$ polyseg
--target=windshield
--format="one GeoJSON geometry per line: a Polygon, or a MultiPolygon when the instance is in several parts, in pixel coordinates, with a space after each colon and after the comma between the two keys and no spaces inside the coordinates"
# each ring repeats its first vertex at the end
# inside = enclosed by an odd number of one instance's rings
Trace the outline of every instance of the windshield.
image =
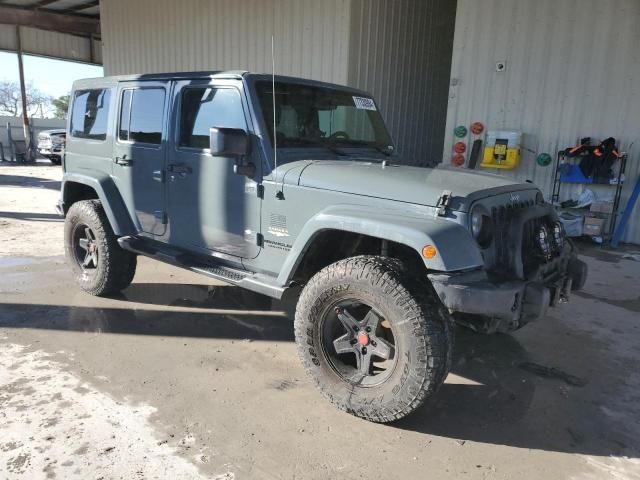
{"type": "MultiPolygon", "coordinates": [[[[349,92],[323,87],[291,83],[275,82],[276,113],[277,148],[352,147],[375,148],[386,153],[391,153],[393,146],[383,120],[372,98],[361,96],[355,96],[349,92]]],[[[273,139],[273,99],[272,81],[260,81],[255,85],[269,136],[273,139]]]]}

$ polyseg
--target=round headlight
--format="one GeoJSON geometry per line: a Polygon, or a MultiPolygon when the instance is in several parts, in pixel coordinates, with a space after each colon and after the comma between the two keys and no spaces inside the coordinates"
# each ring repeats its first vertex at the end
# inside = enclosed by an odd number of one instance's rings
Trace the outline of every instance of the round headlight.
{"type": "Polygon", "coordinates": [[[480,211],[476,210],[472,213],[471,222],[471,228],[473,237],[477,240],[480,235],[483,226],[484,216],[480,211]]]}
{"type": "Polygon", "coordinates": [[[481,248],[486,248],[490,245],[493,238],[493,228],[491,219],[488,215],[488,213],[483,207],[475,207],[471,213],[471,231],[472,235],[481,248]]]}

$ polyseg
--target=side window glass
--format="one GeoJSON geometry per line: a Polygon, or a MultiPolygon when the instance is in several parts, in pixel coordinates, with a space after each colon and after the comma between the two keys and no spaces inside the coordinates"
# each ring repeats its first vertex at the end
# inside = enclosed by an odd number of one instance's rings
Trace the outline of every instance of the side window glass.
{"type": "Polygon", "coordinates": [[[214,127],[238,128],[247,129],[240,94],[237,90],[230,88],[217,88],[206,87],[196,88],[188,87],[183,90],[180,117],[180,131],[179,146],[202,149],[209,148],[209,128],[214,127]]]}
{"type": "Polygon", "coordinates": [[[130,121],[131,103],[133,90],[123,90],[120,109],[119,129],[118,136],[119,140],[129,141],[129,129],[130,121]]]}
{"type": "Polygon", "coordinates": [[[131,89],[123,91],[121,102],[119,129],[119,140],[150,144],[160,144],[162,139],[162,131],[165,91],[160,88],[140,88],[138,89],[131,89]]]}
{"type": "Polygon", "coordinates": [[[71,120],[71,136],[78,138],[82,138],[96,140],[105,140],[106,138],[109,111],[110,89],[92,89],[90,90],[82,90],[76,91],[73,104],[71,120]]]}

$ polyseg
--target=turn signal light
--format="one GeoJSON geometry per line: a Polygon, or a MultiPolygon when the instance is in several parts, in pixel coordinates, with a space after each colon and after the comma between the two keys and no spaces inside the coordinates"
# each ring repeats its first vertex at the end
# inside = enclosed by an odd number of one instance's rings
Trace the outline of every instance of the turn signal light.
{"type": "Polygon", "coordinates": [[[427,259],[431,259],[435,257],[437,252],[435,247],[431,245],[428,245],[423,248],[422,253],[423,257],[427,259]]]}

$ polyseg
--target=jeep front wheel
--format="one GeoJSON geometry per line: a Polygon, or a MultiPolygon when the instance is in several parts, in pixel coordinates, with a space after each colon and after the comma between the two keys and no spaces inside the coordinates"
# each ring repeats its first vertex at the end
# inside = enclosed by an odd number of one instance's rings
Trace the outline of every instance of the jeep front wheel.
{"type": "Polygon", "coordinates": [[[327,267],[314,276],[304,288],[297,306],[295,324],[296,340],[301,358],[308,373],[325,396],[337,407],[359,417],[376,422],[389,422],[402,418],[416,409],[439,388],[448,373],[452,349],[449,320],[447,312],[431,298],[426,284],[416,285],[425,291],[412,293],[414,287],[396,260],[370,256],[362,256],[342,260],[327,267]]]}
{"type": "Polygon", "coordinates": [[[96,296],[102,296],[119,292],[130,284],[135,274],[137,259],[135,255],[120,248],[99,200],[85,200],[73,204],[67,213],[65,220],[64,237],[66,258],[72,269],[77,282],[84,291],[96,296]]]}

